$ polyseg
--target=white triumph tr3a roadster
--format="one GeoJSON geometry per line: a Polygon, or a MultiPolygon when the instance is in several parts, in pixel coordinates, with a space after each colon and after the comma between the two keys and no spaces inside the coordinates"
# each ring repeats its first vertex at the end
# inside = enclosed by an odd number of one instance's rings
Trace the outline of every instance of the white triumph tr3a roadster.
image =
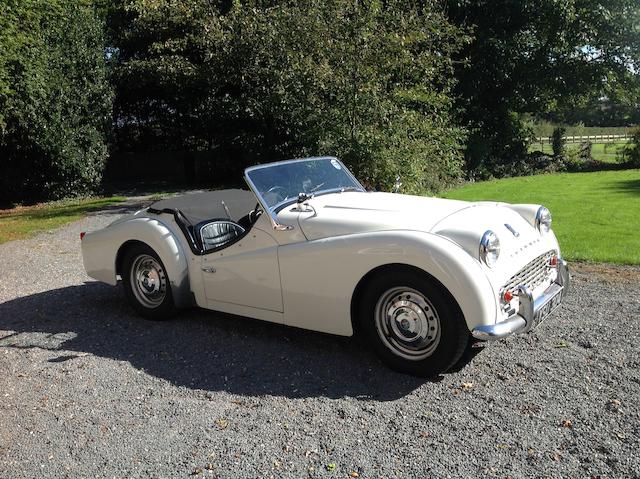
{"type": "Polygon", "coordinates": [[[196,305],[204,308],[337,335],[362,334],[386,363],[398,371],[427,377],[446,371],[459,360],[472,336],[483,341],[532,330],[560,304],[569,286],[569,272],[552,229],[550,212],[541,205],[458,201],[380,192],[368,192],[337,158],[317,157],[253,166],[244,171],[249,190],[226,190],[189,194],[157,202],[98,231],[81,234],[84,265],[89,276],[114,286],[121,278],[126,296],[138,314],[151,319],[166,319],[178,308],[196,305]]]}

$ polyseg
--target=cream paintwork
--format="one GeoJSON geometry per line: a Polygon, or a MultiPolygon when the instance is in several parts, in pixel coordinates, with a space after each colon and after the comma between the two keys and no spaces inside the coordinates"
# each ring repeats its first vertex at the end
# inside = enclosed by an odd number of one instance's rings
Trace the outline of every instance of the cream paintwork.
{"type": "Polygon", "coordinates": [[[93,233],[87,233],[81,243],[85,270],[92,277],[108,284],[117,285],[116,268],[116,259],[118,251],[122,245],[129,241],[139,241],[145,243],[157,252],[163,262],[172,286],[177,304],[185,304],[189,302],[189,298],[183,293],[185,286],[189,283],[187,262],[190,256],[188,248],[179,238],[175,223],[145,216],[142,212],[138,212],[126,221],[117,221],[108,227],[93,233]]]}
{"type": "Polygon", "coordinates": [[[279,253],[285,311],[284,322],[288,325],[342,335],[352,335],[352,327],[350,319],[352,296],[357,285],[364,276],[378,267],[390,264],[401,264],[413,266],[429,272],[453,294],[461,308],[470,329],[487,321],[495,322],[496,314],[495,294],[488,279],[483,273],[479,264],[448,239],[415,231],[382,231],[326,238],[281,247],[279,253]],[[464,294],[455,294],[464,290],[464,294]]]}
{"type": "Polygon", "coordinates": [[[202,270],[212,268],[216,271],[203,274],[204,289],[208,304],[217,304],[221,302],[261,309],[282,313],[283,307],[278,258],[278,244],[273,237],[258,227],[254,227],[244,239],[220,251],[202,256],[202,270]]]}
{"type": "Polygon", "coordinates": [[[193,254],[172,216],[167,214],[157,215],[142,211],[118,221],[103,230],[87,234],[82,242],[85,268],[90,276],[110,284],[116,284],[116,259],[119,248],[129,240],[143,241],[157,252],[166,268],[174,294],[180,305],[188,304],[190,298],[201,307],[333,334],[352,335],[351,310],[353,293],[362,278],[377,267],[397,263],[410,265],[423,270],[441,282],[458,302],[470,330],[480,324],[493,324],[506,318],[499,304],[499,290],[511,276],[539,254],[552,250],[559,251],[556,239],[552,232],[542,236],[533,226],[538,205],[509,205],[498,203],[475,203],[384,193],[346,192],[323,195],[308,200],[305,206],[289,205],[277,214],[277,221],[292,228],[282,231],[275,231],[266,214],[262,214],[247,236],[237,243],[218,252],[201,256],[193,254]],[[479,239],[488,228],[494,230],[500,238],[502,250],[497,266],[489,268],[478,260],[479,239]],[[516,238],[504,223],[514,228],[520,234],[516,238]],[[215,268],[215,273],[205,273],[202,268],[215,268]]]}

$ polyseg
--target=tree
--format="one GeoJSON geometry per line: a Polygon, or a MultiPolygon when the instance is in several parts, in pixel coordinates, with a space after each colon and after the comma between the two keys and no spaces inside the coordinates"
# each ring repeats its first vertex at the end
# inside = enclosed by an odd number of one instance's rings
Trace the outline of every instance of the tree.
{"type": "Polygon", "coordinates": [[[115,60],[117,139],[119,148],[144,149],[149,147],[216,151],[216,161],[232,158],[236,172],[248,164],[312,154],[338,154],[373,187],[388,189],[399,172],[408,191],[433,190],[447,185],[460,176],[463,131],[454,125],[451,95],[453,67],[451,57],[465,37],[447,22],[437,2],[383,2],[319,1],[280,3],[251,1],[216,4],[208,1],[178,2],[132,0],[112,7],[108,15],[115,60]]]}
{"type": "Polygon", "coordinates": [[[535,0],[448,0],[448,18],[454,25],[472,30],[473,41],[456,56],[458,83],[456,89],[461,120],[471,131],[467,147],[468,168],[491,173],[527,155],[527,140],[530,135],[520,119],[523,113],[541,113],[571,104],[595,93],[637,93],[640,82],[640,4],[635,0],[535,0]]]}
{"type": "Polygon", "coordinates": [[[90,4],[79,2],[32,0],[5,0],[0,29],[0,202],[42,199],[81,194],[92,190],[99,184],[106,155],[105,133],[110,121],[111,98],[104,58],[102,25],[90,4]]]}

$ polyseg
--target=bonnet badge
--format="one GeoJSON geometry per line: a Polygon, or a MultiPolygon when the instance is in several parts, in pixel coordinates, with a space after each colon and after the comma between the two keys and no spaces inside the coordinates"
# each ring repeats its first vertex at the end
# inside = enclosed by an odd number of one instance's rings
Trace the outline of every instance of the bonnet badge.
{"type": "Polygon", "coordinates": [[[509,224],[505,224],[504,226],[512,233],[514,237],[519,237],[520,233],[514,228],[509,224]]]}

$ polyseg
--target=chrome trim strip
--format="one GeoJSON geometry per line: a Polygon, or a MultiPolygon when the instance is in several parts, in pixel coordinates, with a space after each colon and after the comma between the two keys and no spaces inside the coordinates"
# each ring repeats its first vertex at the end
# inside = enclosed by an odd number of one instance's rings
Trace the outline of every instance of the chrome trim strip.
{"type": "Polygon", "coordinates": [[[517,295],[519,299],[519,311],[505,320],[491,325],[485,325],[477,326],[471,333],[474,338],[487,341],[501,339],[516,333],[520,333],[529,331],[535,326],[534,322],[535,314],[551,300],[556,294],[560,294],[564,298],[569,290],[570,280],[569,269],[566,261],[558,258],[558,274],[554,283],[549,286],[539,298],[533,298],[530,290],[525,286],[519,286],[517,295]]]}

